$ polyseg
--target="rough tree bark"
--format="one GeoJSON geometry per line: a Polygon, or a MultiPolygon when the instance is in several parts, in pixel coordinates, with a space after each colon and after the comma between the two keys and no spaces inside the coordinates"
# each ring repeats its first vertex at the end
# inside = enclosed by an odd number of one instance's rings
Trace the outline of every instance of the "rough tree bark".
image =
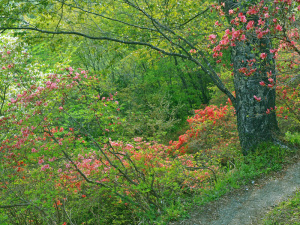
{"type": "MultiPolygon", "coordinates": [[[[234,76],[234,84],[236,96],[235,109],[236,109],[237,123],[240,141],[243,150],[243,154],[246,155],[256,147],[259,143],[266,142],[272,142],[276,141],[276,135],[279,131],[275,110],[275,98],[276,96],[275,87],[271,88],[259,84],[260,81],[264,81],[265,84],[271,83],[267,79],[272,78],[276,83],[275,64],[274,55],[269,53],[272,48],[272,44],[271,39],[265,38],[259,39],[250,32],[245,32],[247,40],[245,41],[237,41],[235,46],[231,48],[231,59],[233,64],[234,76]],[[255,72],[248,76],[246,76],[240,69],[242,68],[255,69],[255,72]],[[267,57],[264,59],[259,58],[261,53],[267,53],[267,57]],[[255,100],[254,95],[261,99],[261,101],[255,100]],[[254,65],[249,66],[250,59],[254,65]]],[[[225,2],[225,10],[228,21],[232,19],[228,13],[229,9],[235,9],[240,6],[240,12],[247,13],[242,11],[242,6],[237,2],[233,0],[229,0],[225,2]]],[[[253,20],[257,25],[258,18],[248,17],[247,20],[253,20]]]]}

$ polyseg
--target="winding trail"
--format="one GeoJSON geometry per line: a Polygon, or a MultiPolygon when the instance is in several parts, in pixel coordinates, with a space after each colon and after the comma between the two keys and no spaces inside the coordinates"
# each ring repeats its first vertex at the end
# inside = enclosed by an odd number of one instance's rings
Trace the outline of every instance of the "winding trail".
{"type": "Polygon", "coordinates": [[[300,162],[295,164],[280,172],[274,176],[259,180],[258,183],[250,184],[242,188],[242,190],[234,191],[228,194],[220,199],[206,205],[195,208],[191,214],[191,218],[182,221],[169,223],[172,225],[216,225],[239,225],[258,224],[268,211],[295,193],[300,187],[300,162]]]}

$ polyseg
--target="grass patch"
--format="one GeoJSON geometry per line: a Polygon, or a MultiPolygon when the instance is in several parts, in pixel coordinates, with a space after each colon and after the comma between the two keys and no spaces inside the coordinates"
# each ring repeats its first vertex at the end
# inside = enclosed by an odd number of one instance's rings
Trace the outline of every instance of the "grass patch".
{"type": "Polygon", "coordinates": [[[292,133],[288,131],[285,136],[287,141],[291,144],[297,147],[300,147],[300,133],[298,132],[292,133]]]}
{"type": "Polygon", "coordinates": [[[287,225],[292,225],[300,224],[300,189],[298,189],[295,195],[287,201],[280,203],[280,205],[275,208],[270,212],[268,213],[261,223],[261,224],[268,225],[278,224],[278,225],[282,224],[287,225]]]}

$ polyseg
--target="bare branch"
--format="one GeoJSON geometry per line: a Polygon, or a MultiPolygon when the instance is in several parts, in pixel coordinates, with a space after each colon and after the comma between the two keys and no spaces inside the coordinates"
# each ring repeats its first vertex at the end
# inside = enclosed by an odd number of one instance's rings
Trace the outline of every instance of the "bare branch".
{"type": "Polygon", "coordinates": [[[175,56],[183,58],[188,59],[189,57],[185,55],[177,53],[168,52],[151,44],[145,42],[133,41],[127,41],[114,38],[106,37],[100,37],[92,36],[82,33],[74,31],[55,31],[43,30],[38,28],[28,27],[3,27],[5,28],[0,28],[0,30],[29,30],[36,31],[42,33],[50,34],[65,35],[75,35],[84,37],[89,39],[96,40],[104,40],[111,41],[124,44],[131,44],[145,46],[149,47],[166,55],[173,56],[175,56]]]}
{"type": "Polygon", "coordinates": [[[210,8],[211,7],[207,7],[205,10],[197,14],[196,15],[185,22],[181,24],[178,26],[179,28],[185,25],[195,19],[199,16],[207,12],[210,8]]]}

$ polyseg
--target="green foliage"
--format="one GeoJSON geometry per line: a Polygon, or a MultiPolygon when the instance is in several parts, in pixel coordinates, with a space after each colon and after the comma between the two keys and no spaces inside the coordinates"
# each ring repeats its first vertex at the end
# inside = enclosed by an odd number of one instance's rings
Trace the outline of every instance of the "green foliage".
{"type": "Polygon", "coordinates": [[[285,133],[285,137],[287,141],[294,145],[300,145],[300,133],[297,132],[293,133],[292,133],[288,131],[288,132],[285,133]]]}
{"type": "MultiPolygon", "coordinates": [[[[171,95],[170,110],[175,110],[180,103],[183,107],[177,112],[176,119],[182,120],[188,115],[192,109],[197,108],[202,104],[208,104],[212,94],[208,89],[211,85],[211,81],[206,73],[200,71],[198,67],[188,60],[177,59],[173,56],[167,57],[157,52],[151,52],[147,47],[140,45],[127,46],[116,43],[107,43],[97,42],[73,36],[48,36],[29,32],[22,36],[30,45],[31,50],[38,61],[44,64],[44,71],[50,71],[50,63],[52,64],[51,72],[55,64],[64,66],[71,63],[76,67],[80,67],[99,74],[108,87],[107,91],[120,92],[124,97],[120,96],[120,100],[129,102],[125,111],[139,111],[143,113],[152,110],[147,106],[157,104],[152,100],[171,95]]],[[[208,13],[208,8],[211,2],[177,1],[153,1],[149,3],[139,0],[138,5],[146,11],[150,10],[155,19],[162,20],[165,25],[174,28],[175,35],[167,35],[170,40],[166,40],[164,35],[158,32],[149,33],[149,29],[156,30],[155,25],[139,10],[126,3],[111,1],[91,6],[88,0],[78,4],[68,0],[65,4],[55,0],[49,1],[41,0],[34,3],[29,2],[17,1],[13,4],[3,1],[3,9],[10,10],[9,14],[21,14],[21,20],[26,20],[26,24],[30,23],[36,27],[58,31],[77,30],[89,36],[102,36],[115,37],[121,40],[133,40],[139,42],[148,42],[167,51],[173,51],[174,43],[184,46],[185,52],[189,51],[191,47],[176,36],[180,35],[200,49],[207,49],[208,42],[205,38],[213,31],[221,32],[221,28],[213,26],[213,18],[217,18],[217,12],[208,13]],[[198,15],[186,25],[187,20],[198,15]],[[19,2],[18,9],[13,6],[19,2]],[[90,10],[93,14],[85,13],[90,10]],[[196,15],[203,10],[203,14],[196,15]]],[[[2,18],[0,22],[4,25],[19,25],[17,21],[2,18]]],[[[206,58],[218,72],[218,67],[212,58],[208,54],[206,58]]],[[[174,51],[181,53],[182,49],[174,51]]]]}
{"type": "MultiPolygon", "coordinates": [[[[62,68],[69,67],[67,66],[72,63],[72,61],[76,59],[76,57],[72,55],[77,51],[78,46],[72,45],[62,38],[55,38],[48,42],[40,40],[34,44],[31,43],[24,38],[23,42],[24,41],[30,44],[28,47],[30,52],[32,56],[30,62],[35,64],[35,68],[41,72],[46,73],[52,73],[57,71],[62,68]]],[[[69,42],[72,40],[68,40],[69,42]]]]}
{"type": "MultiPolygon", "coordinates": [[[[40,78],[21,77],[22,71],[1,71],[1,92],[4,120],[1,116],[0,182],[1,204],[25,203],[25,207],[11,207],[7,210],[0,209],[0,223],[25,224],[31,222],[38,224],[57,223],[96,224],[162,224],[187,216],[187,210],[195,204],[200,204],[219,197],[232,188],[236,188],[262,175],[281,169],[286,157],[290,154],[289,150],[266,143],[258,147],[257,152],[244,157],[240,154],[233,108],[225,106],[218,107],[211,105],[195,111],[194,117],[189,118],[189,128],[178,140],[166,145],[157,144],[166,140],[179,129],[178,122],[190,115],[191,109],[199,108],[201,104],[208,104],[212,96],[217,104],[225,104],[227,97],[219,97],[220,92],[211,86],[211,79],[189,60],[207,61],[227,87],[229,91],[233,91],[231,71],[220,67],[210,56],[213,47],[206,38],[213,31],[220,36],[222,32],[220,26],[213,26],[216,12],[197,14],[208,7],[211,1],[137,1],[139,7],[133,7],[127,2],[109,1],[93,4],[88,1],[77,1],[75,6],[72,1],[39,0],[30,2],[16,1],[1,1],[0,10],[3,14],[0,25],[17,26],[21,20],[41,29],[63,32],[69,29],[94,37],[117,38],[123,42],[136,41],[140,45],[128,46],[88,41],[80,37],[54,36],[49,40],[35,42],[36,33],[19,33],[29,44],[34,57],[28,61],[36,66],[37,72],[57,72],[40,78]],[[152,52],[142,43],[155,46],[172,55],[167,57],[160,52],[152,52]],[[205,57],[200,57],[182,37],[199,50],[206,50],[205,57]],[[9,95],[15,99],[9,101],[3,91],[9,77],[9,95]],[[177,59],[171,54],[185,54],[186,59],[177,59]],[[72,64],[85,69],[74,70],[67,65],[72,64]],[[22,87],[18,88],[13,78],[18,78],[22,87]],[[59,67],[67,68],[67,73],[57,71],[59,67]],[[152,19],[144,13],[144,9],[151,13],[152,19]],[[88,70],[98,74],[90,77],[88,70]],[[162,21],[163,27],[154,21],[162,21]],[[164,26],[172,28],[174,32],[168,30],[164,26]],[[28,90],[22,95],[17,92],[28,90]],[[10,19],[12,14],[19,17],[10,19]]],[[[299,134],[286,132],[286,138],[293,144],[299,144],[299,134]]],[[[224,68],[230,64],[230,50],[224,52],[224,68]]],[[[21,70],[29,68],[20,63],[21,70]]],[[[290,121],[284,124],[289,129],[290,121]]],[[[297,94],[292,95],[298,100],[297,94]]]]}
{"type": "Polygon", "coordinates": [[[129,138],[133,138],[137,136],[145,137],[146,140],[154,141],[158,142],[166,141],[168,142],[169,134],[175,131],[174,127],[179,123],[179,119],[175,119],[178,112],[183,106],[179,106],[171,108],[170,100],[166,97],[163,97],[156,100],[158,101],[152,105],[148,105],[149,111],[145,112],[141,109],[134,112],[128,110],[122,113],[126,115],[126,121],[124,124],[124,134],[129,138]]]}

